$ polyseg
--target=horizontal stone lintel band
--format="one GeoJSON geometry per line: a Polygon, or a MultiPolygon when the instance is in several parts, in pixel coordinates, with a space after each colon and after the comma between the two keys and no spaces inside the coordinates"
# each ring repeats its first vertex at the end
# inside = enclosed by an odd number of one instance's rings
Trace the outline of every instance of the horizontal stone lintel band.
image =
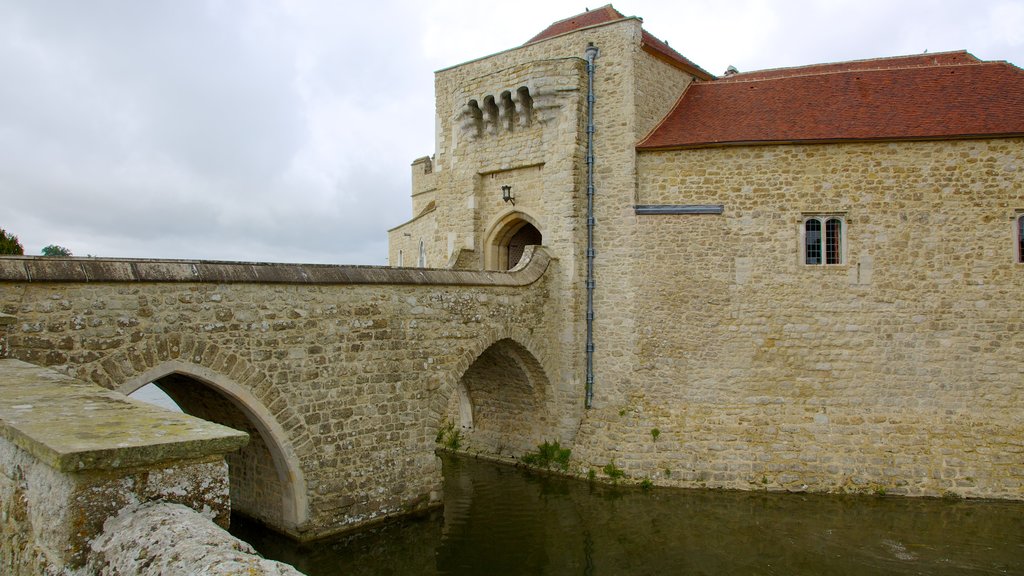
{"type": "Polygon", "coordinates": [[[724,205],[702,205],[697,204],[693,205],[635,205],[635,215],[669,215],[692,214],[722,214],[724,210],[724,205]]]}
{"type": "Polygon", "coordinates": [[[170,282],[290,284],[352,284],[526,286],[538,280],[548,268],[551,256],[541,247],[527,246],[520,265],[508,272],[363,266],[182,260],[36,257],[16,256],[0,257],[0,282],[170,282]]]}

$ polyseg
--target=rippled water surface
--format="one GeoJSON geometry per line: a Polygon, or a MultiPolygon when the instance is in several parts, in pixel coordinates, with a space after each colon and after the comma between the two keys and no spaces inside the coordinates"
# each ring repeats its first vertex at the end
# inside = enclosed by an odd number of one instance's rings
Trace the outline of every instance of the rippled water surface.
{"type": "Polygon", "coordinates": [[[653,575],[676,574],[713,575],[737,574],[790,575],[939,575],[1024,574],[1024,505],[1018,503],[875,497],[617,488],[546,476],[487,462],[461,458],[445,458],[445,510],[425,517],[380,527],[303,547],[237,522],[234,530],[268,557],[288,562],[309,575],[653,575]]]}

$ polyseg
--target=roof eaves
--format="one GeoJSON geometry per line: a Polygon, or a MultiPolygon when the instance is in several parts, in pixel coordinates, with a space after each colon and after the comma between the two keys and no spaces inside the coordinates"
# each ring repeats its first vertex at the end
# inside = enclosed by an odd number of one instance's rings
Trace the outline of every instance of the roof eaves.
{"type": "Polygon", "coordinates": [[[641,46],[645,51],[653,56],[702,80],[714,80],[716,77],[693,62],[672,48],[665,42],[645,31],[644,30],[641,46]],[[653,44],[647,41],[649,37],[659,44],[653,44]]]}
{"type": "Polygon", "coordinates": [[[959,134],[924,136],[909,136],[905,137],[885,136],[873,138],[800,139],[794,139],[698,142],[683,144],[645,146],[642,142],[635,147],[639,151],[663,152],[668,151],[746,146],[797,145],[860,143],[917,142],[992,139],[1024,138],[1024,132],[1011,132],[1009,133],[959,134]]]}

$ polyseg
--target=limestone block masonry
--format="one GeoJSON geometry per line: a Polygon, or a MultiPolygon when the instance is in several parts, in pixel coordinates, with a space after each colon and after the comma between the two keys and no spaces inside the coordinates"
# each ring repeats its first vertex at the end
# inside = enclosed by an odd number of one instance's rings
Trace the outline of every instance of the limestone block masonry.
{"type": "MultiPolygon", "coordinates": [[[[543,411],[511,415],[496,407],[508,399],[484,389],[472,409],[480,411],[475,423],[484,430],[515,428],[517,445],[529,447],[551,436],[571,439],[579,423],[547,416],[572,413],[573,394],[564,393],[563,375],[551,361],[561,357],[553,326],[544,321],[545,313],[559,301],[549,291],[547,278],[559,267],[543,249],[530,249],[517,272],[497,272],[238,263],[91,259],[0,258],[0,311],[18,318],[7,334],[11,357],[49,367],[125,394],[154,381],[191,414],[240,429],[253,438],[247,446],[228,455],[233,509],[296,538],[309,539],[440,504],[441,474],[434,443],[451,398],[467,386],[462,375],[483,354],[494,362],[525,358],[544,378],[518,372],[514,389],[531,396],[535,386],[545,386],[543,411]]],[[[499,379],[487,384],[500,391],[506,382],[499,379]]]]}
{"type": "Polygon", "coordinates": [[[620,358],[606,358],[599,366],[604,386],[599,408],[587,416],[576,452],[596,465],[612,460],[630,476],[669,485],[1024,499],[1024,266],[1016,261],[1014,224],[1024,203],[1024,142],[1020,139],[750,146],[640,153],[637,205],[722,205],[722,214],[636,215],[616,222],[616,232],[636,238],[632,255],[602,260],[601,266],[630,278],[634,312],[605,308],[602,321],[634,326],[635,346],[620,358]],[[830,213],[844,219],[842,264],[809,266],[802,259],[801,230],[806,216],[830,213]]]}

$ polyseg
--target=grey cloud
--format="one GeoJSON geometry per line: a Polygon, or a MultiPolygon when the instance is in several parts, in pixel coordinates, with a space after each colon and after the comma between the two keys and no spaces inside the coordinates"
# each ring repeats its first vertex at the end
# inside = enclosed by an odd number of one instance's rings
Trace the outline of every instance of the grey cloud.
{"type": "MultiPolygon", "coordinates": [[[[0,226],[19,235],[30,253],[52,242],[95,255],[383,264],[387,230],[409,218],[409,162],[434,150],[433,70],[522,42],[551,22],[582,9],[570,2],[525,0],[522,11],[505,13],[479,9],[479,3],[457,0],[422,3],[387,0],[371,3],[258,0],[237,3],[208,0],[92,0],[85,2],[0,2],[0,226]]],[[[764,3],[760,1],[670,3],[639,1],[619,9],[644,17],[647,28],[714,73],[733,63],[745,70],[930,50],[968,48],[982,57],[1024,62],[1018,26],[1004,25],[1001,34],[989,33],[995,13],[1015,15],[1014,3],[949,0],[938,10],[932,2],[853,1],[764,3]]]]}

